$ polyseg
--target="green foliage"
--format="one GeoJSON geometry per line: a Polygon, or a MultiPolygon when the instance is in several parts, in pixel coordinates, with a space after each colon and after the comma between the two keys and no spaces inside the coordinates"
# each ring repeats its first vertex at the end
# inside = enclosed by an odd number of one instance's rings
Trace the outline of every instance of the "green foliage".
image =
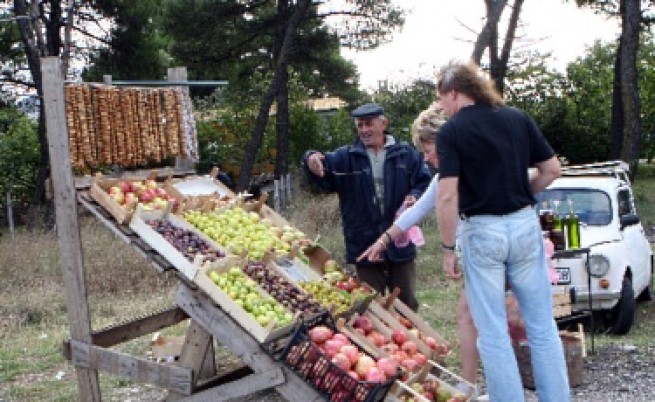
{"type": "Polygon", "coordinates": [[[91,66],[83,74],[85,81],[102,81],[102,75],[111,74],[114,79],[129,79],[133,80],[146,79],[164,79],[166,68],[172,66],[172,59],[168,53],[168,48],[170,40],[162,30],[162,0],[141,0],[137,1],[115,0],[102,0],[96,2],[96,7],[106,17],[113,18],[114,22],[111,32],[109,47],[101,49],[91,57],[91,66]]]}
{"type": "Polygon", "coordinates": [[[40,158],[36,123],[25,116],[12,110],[0,109],[0,193],[5,194],[11,190],[14,199],[27,200],[32,197],[36,184],[36,179],[40,158]]]}
{"type": "Polygon", "coordinates": [[[426,80],[418,79],[405,86],[393,86],[386,88],[382,88],[374,95],[375,101],[381,104],[385,110],[385,114],[389,120],[388,130],[399,138],[411,143],[411,138],[410,129],[413,122],[420,112],[428,107],[431,103],[435,101],[435,91],[434,82],[426,80]]]}

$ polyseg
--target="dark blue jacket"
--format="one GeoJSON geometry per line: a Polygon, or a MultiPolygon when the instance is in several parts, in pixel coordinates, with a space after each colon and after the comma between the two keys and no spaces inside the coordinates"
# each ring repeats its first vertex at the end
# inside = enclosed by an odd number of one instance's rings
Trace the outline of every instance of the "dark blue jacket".
{"type": "MultiPolygon", "coordinates": [[[[306,152],[303,158],[303,166],[309,178],[321,188],[329,192],[337,192],[339,199],[347,261],[354,264],[357,257],[373,244],[384,231],[392,225],[396,213],[407,195],[413,195],[418,199],[430,182],[431,176],[421,154],[405,142],[398,142],[386,148],[386,156],[384,164],[384,214],[380,210],[376,198],[371,165],[365,147],[358,139],[353,145],[344,146],[325,154],[324,166],[327,173],[323,178],[316,176],[310,172],[307,166],[307,158],[316,151],[311,150],[306,152]]],[[[416,255],[415,247],[411,242],[407,247],[397,248],[391,243],[385,254],[389,262],[398,263],[412,261],[416,255]]],[[[357,265],[369,265],[368,261],[362,261],[357,265]]]]}

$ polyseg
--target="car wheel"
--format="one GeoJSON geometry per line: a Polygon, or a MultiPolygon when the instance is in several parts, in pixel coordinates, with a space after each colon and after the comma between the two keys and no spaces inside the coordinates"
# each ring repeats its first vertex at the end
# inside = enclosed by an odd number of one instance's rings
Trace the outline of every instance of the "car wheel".
{"type": "Polygon", "coordinates": [[[654,297],[653,292],[653,267],[651,263],[651,275],[648,286],[640,293],[637,299],[639,301],[652,301],[654,297]]]}
{"type": "Polygon", "coordinates": [[[619,302],[612,310],[610,316],[609,329],[609,333],[617,335],[624,335],[629,332],[634,322],[636,307],[636,301],[634,297],[634,292],[630,278],[626,277],[623,280],[619,302]]]}

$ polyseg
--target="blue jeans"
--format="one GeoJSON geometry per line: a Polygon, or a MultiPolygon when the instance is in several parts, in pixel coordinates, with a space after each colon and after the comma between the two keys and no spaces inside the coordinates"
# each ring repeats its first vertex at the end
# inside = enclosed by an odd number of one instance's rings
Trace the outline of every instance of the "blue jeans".
{"type": "Polygon", "coordinates": [[[478,347],[484,369],[490,401],[509,402],[524,401],[524,393],[516,359],[508,332],[505,302],[506,279],[516,297],[525,323],[532,359],[532,365],[539,402],[567,402],[570,398],[567,369],[562,345],[552,311],[552,297],[545,258],[544,244],[536,212],[533,208],[527,207],[511,214],[499,216],[486,215],[469,217],[461,222],[461,241],[465,271],[465,286],[472,316],[478,331],[478,347]]]}

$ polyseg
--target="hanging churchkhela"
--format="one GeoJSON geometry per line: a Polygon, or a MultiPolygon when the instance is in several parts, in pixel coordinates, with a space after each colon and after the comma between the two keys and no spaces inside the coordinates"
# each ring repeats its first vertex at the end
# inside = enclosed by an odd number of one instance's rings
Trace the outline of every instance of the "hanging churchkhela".
{"type": "Polygon", "coordinates": [[[69,145],[73,168],[79,172],[89,171],[102,166],[139,167],[160,163],[170,157],[183,156],[194,161],[198,159],[196,132],[191,100],[188,91],[182,88],[118,88],[107,85],[91,84],[69,84],[65,86],[66,108],[66,118],[69,135],[69,145]]]}

